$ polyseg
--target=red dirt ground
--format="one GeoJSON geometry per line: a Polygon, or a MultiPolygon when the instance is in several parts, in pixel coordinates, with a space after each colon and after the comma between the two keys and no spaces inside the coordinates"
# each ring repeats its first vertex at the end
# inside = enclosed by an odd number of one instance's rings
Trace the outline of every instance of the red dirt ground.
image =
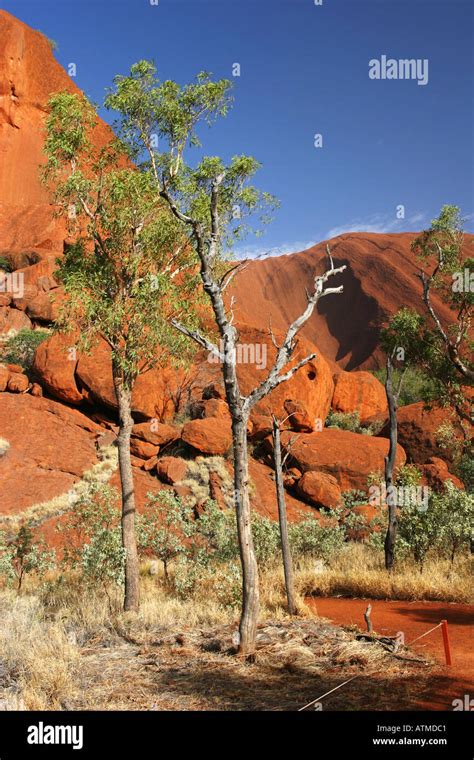
{"type": "MultiPolygon", "coordinates": [[[[413,644],[412,649],[435,659],[440,665],[420,690],[419,698],[416,703],[407,708],[401,703],[399,709],[453,710],[453,699],[463,699],[465,695],[474,696],[474,639],[473,635],[474,605],[416,601],[417,602],[369,600],[373,608],[371,616],[375,632],[384,635],[394,635],[400,631],[404,631],[406,644],[410,645],[412,641],[444,619],[448,620],[448,626],[452,659],[452,667],[445,666],[443,642],[440,628],[413,644]]],[[[327,618],[340,625],[349,626],[354,624],[365,630],[364,615],[369,599],[322,598],[320,597],[307,600],[312,611],[319,616],[327,618]]]]}

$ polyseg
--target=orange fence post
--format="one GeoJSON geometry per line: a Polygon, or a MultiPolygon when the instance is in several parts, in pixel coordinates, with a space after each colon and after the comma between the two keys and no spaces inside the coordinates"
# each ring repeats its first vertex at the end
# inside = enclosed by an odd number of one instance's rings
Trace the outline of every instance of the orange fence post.
{"type": "Polygon", "coordinates": [[[444,648],[445,652],[446,665],[451,666],[452,664],[450,646],[448,631],[448,624],[447,620],[442,620],[441,623],[443,639],[444,648]]]}

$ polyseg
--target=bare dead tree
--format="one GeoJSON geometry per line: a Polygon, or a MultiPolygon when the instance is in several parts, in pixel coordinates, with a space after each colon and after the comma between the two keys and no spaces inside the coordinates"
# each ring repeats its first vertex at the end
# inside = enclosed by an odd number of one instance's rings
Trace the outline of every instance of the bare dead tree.
{"type": "Polygon", "coordinates": [[[272,415],[273,423],[272,429],[273,433],[273,443],[275,474],[276,492],[278,509],[280,533],[286,592],[288,605],[288,611],[290,615],[295,615],[297,610],[294,583],[293,565],[288,535],[287,515],[283,479],[283,467],[289,453],[288,451],[282,461],[281,446],[281,425],[285,420],[280,422],[275,415],[272,415]]]}
{"type": "Polygon", "coordinates": [[[306,308],[290,325],[281,344],[274,343],[277,349],[274,363],[265,379],[246,396],[242,394],[237,373],[237,348],[239,340],[238,332],[233,323],[232,307],[228,312],[224,299],[224,290],[229,281],[215,275],[213,266],[217,258],[221,231],[218,207],[219,188],[224,178],[222,174],[213,181],[210,207],[211,219],[211,236],[207,239],[200,222],[180,212],[166,189],[160,193],[177,217],[191,227],[195,248],[199,257],[201,277],[204,289],[209,297],[223,348],[222,352],[200,332],[188,328],[174,319],[172,323],[175,327],[205,349],[221,359],[226,396],[232,423],[234,478],[234,500],[236,508],[238,537],[243,580],[242,612],[239,627],[239,653],[250,660],[254,658],[259,609],[259,587],[258,570],[251,529],[251,519],[247,433],[247,426],[252,408],[278,386],[292,377],[296,372],[315,358],[315,353],[310,354],[291,367],[286,369],[296,350],[298,333],[310,318],[320,299],[331,294],[341,294],[344,286],[324,287],[329,279],[345,271],[346,266],[335,267],[328,246],[327,251],[329,267],[323,274],[315,276],[313,291],[307,293],[306,308]]]}
{"type": "Polygon", "coordinates": [[[393,480],[396,455],[398,432],[397,414],[399,398],[405,373],[402,373],[397,390],[393,391],[393,369],[392,358],[388,354],[386,364],[386,374],[385,387],[389,413],[389,449],[388,454],[385,458],[385,466],[384,470],[388,512],[388,525],[384,543],[385,561],[385,566],[387,570],[391,571],[393,567],[395,546],[398,523],[397,516],[397,502],[393,480]]]}

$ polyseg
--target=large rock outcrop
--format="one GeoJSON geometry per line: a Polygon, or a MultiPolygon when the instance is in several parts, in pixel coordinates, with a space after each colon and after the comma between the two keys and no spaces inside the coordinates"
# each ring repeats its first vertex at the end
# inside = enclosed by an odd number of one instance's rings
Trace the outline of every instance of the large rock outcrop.
{"type": "Polygon", "coordinates": [[[385,417],[388,413],[388,408],[385,390],[383,386],[377,378],[369,372],[363,371],[355,371],[353,372],[341,372],[334,377],[335,387],[331,406],[334,411],[346,413],[358,412],[361,422],[366,422],[375,417],[385,417]]]}
{"type": "MultiPolygon", "coordinates": [[[[110,349],[104,341],[99,341],[89,355],[70,353],[74,338],[55,335],[43,343],[36,352],[34,369],[41,382],[55,396],[69,403],[78,404],[85,399],[112,409],[117,408],[112,377],[110,349]]],[[[177,412],[176,398],[185,399],[185,394],[179,394],[180,387],[187,382],[192,398],[201,402],[204,391],[209,387],[220,388],[222,381],[221,365],[209,360],[206,354],[200,353],[188,371],[174,369],[168,366],[157,367],[142,375],[137,379],[132,401],[133,410],[138,418],[168,420],[177,412]]],[[[332,373],[325,359],[319,353],[315,359],[299,371],[287,382],[282,384],[254,408],[253,415],[269,416],[273,412],[281,417],[288,416],[288,404],[292,400],[313,430],[318,420],[324,425],[333,393],[332,373]]],[[[241,327],[242,350],[241,361],[238,360],[238,374],[243,393],[247,393],[265,379],[275,357],[275,349],[269,335],[254,328],[241,327]]],[[[207,417],[216,415],[216,398],[203,401],[203,412],[207,417]]],[[[314,350],[302,339],[293,363],[314,350]]]]}
{"type": "MultiPolygon", "coordinates": [[[[307,434],[299,434],[296,439],[293,433],[286,431],[282,433],[282,447],[285,452],[290,450],[289,461],[304,473],[311,471],[325,473],[334,477],[342,491],[367,488],[367,477],[373,473],[383,473],[384,458],[388,452],[389,441],[385,439],[327,427],[324,431],[307,434]]],[[[404,465],[406,458],[403,447],[397,446],[396,466],[404,465]]],[[[267,438],[267,447],[271,449],[271,443],[267,438]]]]}
{"type": "Polygon", "coordinates": [[[15,514],[42,502],[48,501],[67,492],[97,461],[95,440],[100,431],[99,427],[78,411],[69,409],[58,403],[47,399],[8,393],[0,393],[0,438],[6,442],[4,455],[0,456],[1,514],[15,514]]]}
{"type": "MultiPolygon", "coordinates": [[[[405,451],[410,462],[418,464],[426,464],[431,457],[439,458],[451,462],[453,457],[454,447],[445,441],[443,446],[443,427],[450,426],[453,443],[462,441],[462,435],[457,421],[449,409],[443,408],[435,404],[428,406],[422,401],[399,408],[397,415],[398,423],[398,441],[405,451]]],[[[379,434],[388,437],[389,433],[387,425],[379,434]]]]}
{"type": "MultiPolygon", "coordinates": [[[[37,248],[41,251],[61,250],[64,237],[64,225],[54,217],[47,189],[41,184],[39,169],[44,162],[43,150],[45,121],[47,116],[47,104],[51,94],[60,91],[79,92],[78,88],[54,57],[50,43],[44,34],[32,29],[4,10],[0,10],[0,149],[1,161],[0,184],[0,250],[20,250],[24,248],[37,248]]],[[[112,132],[103,122],[99,122],[96,132],[97,143],[104,144],[112,132]]]]}
{"type": "MultiPolygon", "coordinates": [[[[384,365],[385,358],[379,344],[380,329],[390,316],[403,306],[423,311],[421,283],[418,277],[419,267],[409,247],[417,233],[380,234],[350,232],[320,243],[302,252],[249,262],[229,287],[229,297],[234,297],[235,320],[251,325],[268,325],[270,317],[274,328],[282,330],[305,308],[305,289],[311,291],[315,274],[320,273],[327,267],[326,243],[329,242],[335,265],[347,264],[347,271],[335,277],[331,285],[344,285],[344,294],[327,296],[319,302],[317,312],[305,326],[301,334],[320,349],[327,360],[348,371],[355,369],[373,369],[384,365]]],[[[453,321],[456,315],[433,293],[432,301],[444,324],[453,321]]],[[[467,255],[471,255],[473,235],[465,235],[464,247],[467,255]]]]}

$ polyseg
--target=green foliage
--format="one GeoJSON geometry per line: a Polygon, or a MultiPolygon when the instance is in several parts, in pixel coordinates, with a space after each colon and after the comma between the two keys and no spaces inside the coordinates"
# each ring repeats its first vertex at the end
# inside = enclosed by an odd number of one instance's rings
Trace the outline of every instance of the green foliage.
{"type": "Polygon", "coordinates": [[[419,486],[422,480],[422,473],[416,465],[412,464],[405,464],[396,469],[394,481],[396,486],[404,486],[408,487],[419,486]]]}
{"type": "Polygon", "coordinates": [[[12,269],[12,265],[9,259],[4,256],[0,256],[0,270],[2,270],[7,273],[9,273],[13,271],[12,269]]]}
{"type": "Polygon", "coordinates": [[[279,555],[281,545],[279,529],[278,523],[256,513],[252,514],[252,532],[256,557],[260,566],[266,566],[279,555]]]}
{"type": "Polygon", "coordinates": [[[467,491],[472,492],[474,485],[474,461],[472,445],[472,440],[469,438],[459,438],[459,431],[456,431],[452,421],[447,420],[436,430],[436,442],[440,448],[448,453],[452,464],[450,470],[463,481],[467,491]]]}
{"type": "MultiPolygon", "coordinates": [[[[424,372],[415,367],[407,367],[405,371],[395,368],[393,371],[393,384],[396,389],[398,387],[403,373],[403,381],[398,401],[398,406],[400,407],[421,401],[429,401],[436,398],[438,391],[435,381],[424,372]]],[[[385,384],[386,374],[385,368],[373,372],[374,376],[383,384],[385,384]]]]}
{"type": "Polygon", "coordinates": [[[156,494],[148,494],[148,500],[145,511],[138,519],[137,530],[137,539],[139,550],[150,554],[163,562],[166,582],[170,581],[168,569],[171,561],[189,556],[192,547],[185,544],[185,540],[194,538],[196,534],[196,527],[192,510],[185,506],[180,498],[171,491],[161,491],[156,494]]]}
{"type": "Polygon", "coordinates": [[[87,352],[99,334],[111,347],[114,375],[126,389],[131,390],[138,375],[166,358],[184,361],[189,354],[189,342],[171,326],[170,321],[185,313],[190,328],[198,324],[194,305],[199,304],[198,276],[192,251],[177,221],[156,194],[153,173],[128,167],[127,157],[119,143],[112,142],[100,149],[95,148],[91,139],[91,131],[96,121],[95,111],[84,97],[69,93],[59,93],[50,98],[45,149],[48,159],[44,176],[63,215],[67,217],[70,234],[78,241],[67,248],[59,263],[57,276],[63,287],[67,298],[60,311],[57,326],[64,331],[79,330],[78,348],[87,352]]]}
{"type": "Polygon", "coordinates": [[[114,87],[106,99],[106,106],[119,114],[117,128],[135,160],[142,160],[142,168],[151,167],[161,196],[169,201],[172,195],[174,208],[185,226],[192,218],[199,226],[202,239],[218,244],[222,255],[252,227],[245,221],[251,217],[262,224],[268,223],[271,212],[278,204],[272,196],[255,188],[250,182],[260,165],[251,156],[237,155],[226,165],[217,156],[204,156],[196,166],[185,163],[184,154],[186,147],[200,146],[198,128],[200,123],[211,125],[217,118],[226,116],[232,101],[230,94],[231,82],[225,79],[213,81],[209,72],[200,72],[194,82],[181,87],[174,81],[159,81],[154,63],[142,61],[132,66],[129,76],[117,76],[114,80],[114,87]],[[211,200],[216,180],[220,183],[216,201],[219,213],[220,227],[217,241],[211,229],[211,200]]]}
{"type": "Polygon", "coordinates": [[[360,418],[358,410],[352,413],[339,412],[331,409],[329,412],[326,422],[326,427],[337,428],[354,432],[360,432],[360,418]]]}
{"type": "Polygon", "coordinates": [[[229,509],[221,510],[214,501],[209,501],[206,506],[198,521],[198,528],[200,537],[203,544],[206,548],[205,554],[209,559],[212,557],[219,563],[231,562],[239,556],[239,551],[236,527],[236,519],[234,510],[229,509]]]}
{"type": "Polygon", "coordinates": [[[455,467],[455,473],[463,482],[468,493],[473,494],[474,492],[474,457],[470,454],[466,452],[461,457],[459,462],[455,467]]]}
{"type": "Polygon", "coordinates": [[[361,424],[360,416],[358,411],[352,412],[339,412],[331,409],[326,420],[326,427],[332,428],[336,428],[362,434],[372,435],[378,432],[374,425],[361,424]]]}
{"type": "Polygon", "coordinates": [[[8,339],[1,353],[1,359],[3,362],[17,364],[21,366],[26,370],[31,370],[36,350],[41,343],[49,337],[50,333],[47,331],[33,330],[25,328],[21,330],[15,335],[8,339]]]}
{"type": "Polygon", "coordinates": [[[352,489],[342,493],[342,498],[344,507],[349,510],[355,506],[367,504],[367,494],[365,491],[357,489],[352,489]]]}
{"type": "Polygon", "coordinates": [[[457,489],[451,482],[447,482],[442,493],[433,493],[430,499],[428,509],[424,510],[415,505],[404,506],[400,511],[396,551],[398,556],[411,555],[422,571],[428,552],[433,549],[442,554],[450,556],[453,561],[457,552],[469,545],[474,521],[474,497],[461,489],[457,489]]]}
{"type": "Polygon", "coordinates": [[[110,582],[120,585],[124,584],[124,567],[125,553],[122,547],[118,494],[111,486],[102,484],[91,484],[86,493],[82,494],[64,524],[58,526],[58,530],[66,536],[62,564],[65,569],[79,571],[85,582],[92,585],[99,584],[105,586],[110,582]]]}
{"type": "Polygon", "coordinates": [[[436,322],[436,309],[433,317],[423,305],[426,316],[412,309],[403,308],[392,317],[387,327],[381,334],[381,345],[390,356],[397,356],[397,349],[403,348],[405,366],[411,365],[421,371],[430,380],[419,389],[424,400],[440,399],[441,403],[454,407],[460,420],[467,420],[466,400],[461,386],[468,384],[466,373],[461,371],[458,363],[461,359],[468,372],[474,370],[472,360],[474,345],[470,333],[474,295],[470,289],[454,288],[455,277],[466,269],[470,272],[474,269],[474,258],[463,258],[462,248],[463,242],[462,222],[458,207],[446,205],[442,209],[437,219],[433,220],[431,226],[413,241],[412,250],[424,268],[432,270],[423,274],[430,294],[435,293],[453,312],[454,323],[444,331],[436,322]]]}
{"type": "Polygon", "coordinates": [[[474,499],[473,495],[461,489],[457,488],[448,480],[443,492],[433,494],[431,506],[442,515],[441,523],[437,541],[445,552],[449,553],[452,563],[457,552],[469,546],[472,538],[474,525],[474,499]]]}
{"type": "Polygon", "coordinates": [[[292,554],[296,561],[305,557],[311,557],[317,559],[328,560],[336,553],[342,549],[345,539],[345,529],[335,520],[333,525],[322,525],[320,521],[316,517],[308,516],[298,522],[290,524],[288,529],[290,546],[292,554]]]}
{"type": "Polygon", "coordinates": [[[16,534],[11,538],[7,538],[4,533],[0,533],[0,576],[8,585],[16,583],[17,591],[21,590],[23,581],[26,575],[33,573],[40,577],[55,567],[55,553],[46,549],[44,540],[35,537],[31,523],[26,523],[21,526],[16,534]]]}

